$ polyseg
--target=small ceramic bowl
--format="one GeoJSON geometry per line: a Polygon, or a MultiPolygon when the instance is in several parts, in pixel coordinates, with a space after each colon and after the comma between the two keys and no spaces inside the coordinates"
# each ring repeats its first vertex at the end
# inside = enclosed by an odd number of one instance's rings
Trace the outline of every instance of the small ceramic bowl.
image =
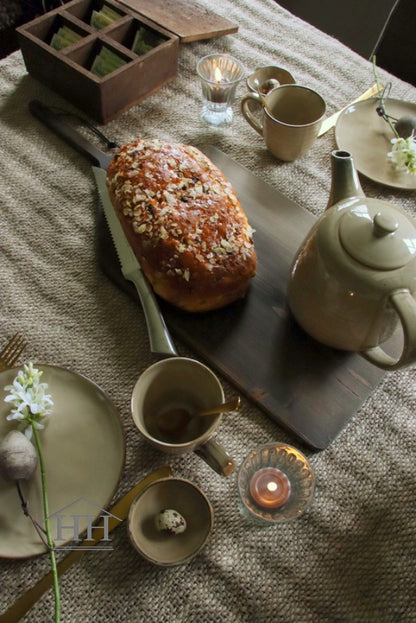
{"type": "Polygon", "coordinates": [[[128,519],[128,529],[130,540],[137,551],[147,560],[157,565],[166,566],[180,565],[188,562],[204,547],[211,533],[213,522],[213,509],[205,495],[196,485],[185,479],[168,477],[152,483],[137,496],[131,506],[128,519]],[[186,521],[186,527],[184,531],[176,534],[158,527],[156,519],[160,517],[160,513],[167,509],[174,510],[186,521]]]}
{"type": "MultiPolygon", "coordinates": [[[[285,69],[277,66],[267,66],[259,68],[247,78],[246,83],[250,91],[257,92],[258,88],[255,84],[255,80],[258,80],[261,89],[269,80],[277,80],[279,84],[294,84],[295,80],[291,73],[285,69]]],[[[267,93],[267,89],[265,89],[265,94],[267,93]]]]}

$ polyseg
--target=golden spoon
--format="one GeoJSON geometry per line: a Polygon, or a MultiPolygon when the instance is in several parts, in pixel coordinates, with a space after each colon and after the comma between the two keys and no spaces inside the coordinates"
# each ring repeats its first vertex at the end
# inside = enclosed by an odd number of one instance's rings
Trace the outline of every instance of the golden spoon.
{"type": "Polygon", "coordinates": [[[165,433],[175,433],[186,427],[191,419],[195,417],[205,417],[238,410],[241,403],[239,395],[238,397],[208,409],[193,413],[184,408],[175,408],[159,415],[157,419],[157,426],[160,432],[165,433]]]}

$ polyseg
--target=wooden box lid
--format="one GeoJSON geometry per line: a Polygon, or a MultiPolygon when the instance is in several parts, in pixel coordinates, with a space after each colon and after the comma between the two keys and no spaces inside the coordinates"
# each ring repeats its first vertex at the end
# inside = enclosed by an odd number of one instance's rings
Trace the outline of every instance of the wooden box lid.
{"type": "Polygon", "coordinates": [[[185,0],[119,0],[119,3],[144,16],[165,28],[180,38],[182,42],[188,42],[206,39],[237,32],[238,25],[196,3],[185,0]]]}

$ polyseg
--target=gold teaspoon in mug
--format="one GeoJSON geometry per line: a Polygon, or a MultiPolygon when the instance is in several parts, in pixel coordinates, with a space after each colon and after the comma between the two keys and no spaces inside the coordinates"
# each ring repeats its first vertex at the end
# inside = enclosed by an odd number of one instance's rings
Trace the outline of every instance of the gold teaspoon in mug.
{"type": "Polygon", "coordinates": [[[239,396],[238,397],[209,409],[193,413],[184,408],[175,408],[160,414],[157,420],[157,427],[161,433],[178,433],[186,427],[193,418],[206,417],[237,410],[240,408],[241,400],[239,396]]]}

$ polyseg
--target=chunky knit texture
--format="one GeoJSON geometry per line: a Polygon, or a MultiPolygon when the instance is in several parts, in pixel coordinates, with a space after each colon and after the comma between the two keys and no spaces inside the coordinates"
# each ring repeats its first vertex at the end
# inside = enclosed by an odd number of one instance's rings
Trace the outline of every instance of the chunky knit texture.
{"type": "MultiPolygon", "coordinates": [[[[62,622],[237,623],[411,623],[416,621],[416,595],[414,590],[416,477],[416,412],[414,368],[388,375],[327,450],[316,453],[306,448],[244,399],[241,416],[225,418],[217,433],[239,465],[254,446],[273,440],[283,440],[302,449],[310,459],[317,481],[315,501],[303,517],[290,524],[264,529],[249,525],[238,513],[235,475],[225,479],[216,475],[194,454],[170,461],[175,474],[194,480],[206,493],[215,508],[215,527],[206,549],[186,566],[168,570],[147,564],[130,546],[125,525],[119,526],[112,535],[113,552],[90,552],[62,578],[62,622]]],[[[97,263],[96,228],[97,195],[89,163],[31,116],[27,104],[32,98],[70,109],[70,105],[27,75],[20,51],[0,62],[1,104],[1,300],[1,343],[20,330],[30,342],[25,358],[71,368],[102,386],[119,408],[126,432],[127,457],[117,497],[157,466],[164,464],[167,458],[152,449],[137,433],[129,413],[130,393],[139,374],[156,359],[150,355],[142,310],[103,275],[97,263]]],[[[229,52],[243,62],[247,74],[260,65],[278,64],[290,70],[298,81],[318,90],[327,101],[329,115],[373,84],[372,65],[336,41],[289,14],[271,0],[202,0],[203,4],[239,24],[239,33],[214,40],[180,45],[179,78],[105,127],[105,132],[120,143],[142,137],[194,144],[210,142],[315,215],[323,212],[330,189],[330,153],[335,147],[333,130],[317,140],[309,153],[298,162],[282,164],[269,156],[260,137],[245,123],[236,104],[234,124],[224,130],[208,130],[199,119],[201,94],[196,72],[196,60],[212,51],[229,52]]],[[[24,561],[1,561],[0,613],[50,569],[47,555],[24,561]]],[[[362,178],[366,195],[393,201],[415,216],[415,192],[395,191],[362,178]]],[[[53,594],[49,591],[23,620],[44,623],[52,620],[53,594]]],[[[380,71],[382,80],[392,79],[392,96],[415,101],[416,89],[380,71]]],[[[225,393],[231,397],[236,390],[224,381],[225,393]]],[[[181,354],[191,354],[183,344],[177,344],[181,354]]],[[[239,98],[246,90],[243,82],[238,89],[239,98]]]]}

